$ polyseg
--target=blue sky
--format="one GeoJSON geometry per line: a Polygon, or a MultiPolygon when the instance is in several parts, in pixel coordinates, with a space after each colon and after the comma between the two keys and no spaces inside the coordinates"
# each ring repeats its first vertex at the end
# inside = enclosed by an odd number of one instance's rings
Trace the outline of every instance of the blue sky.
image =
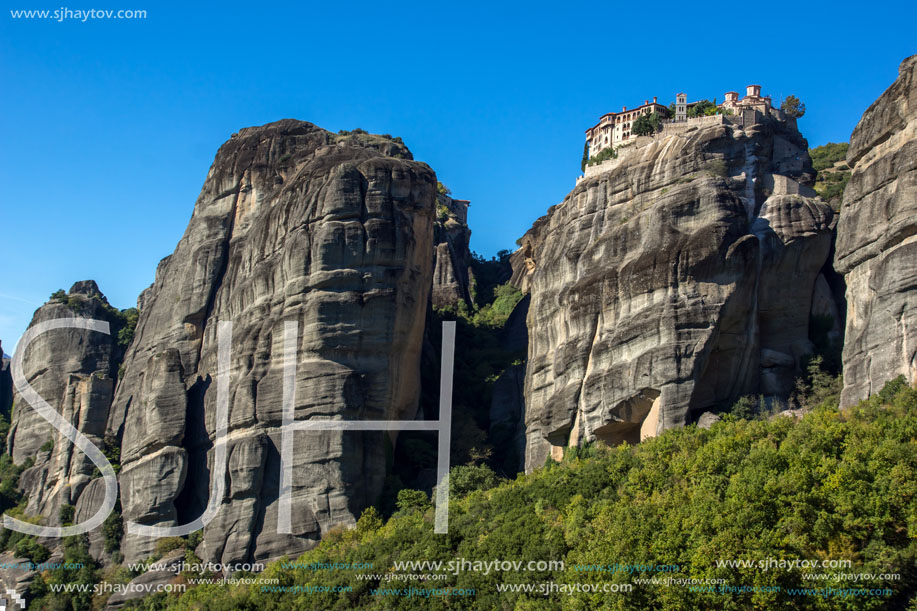
{"type": "Polygon", "coordinates": [[[721,3],[657,3],[658,11],[638,9],[640,3],[448,3],[424,2],[218,3],[209,8],[131,0],[57,5],[14,0],[0,15],[0,120],[3,124],[0,151],[0,339],[9,353],[34,311],[56,288],[68,288],[76,280],[94,278],[115,306],[128,307],[152,280],[157,261],[171,252],[182,234],[216,148],[237,129],[289,117],[307,120],[331,130],[358,128],[401,136],[419,160],[429,163],[457,197],[471,199],[472,248],[488,256],[513,244],[548,207],[563,200],[578,175],[585,130],[603,113],[655,96],[667,104],[682,90],[693,100],[758,83],[775,99],[793,93],[808,105],[799,127],[812,145],[846,140],[864,110],[896,78],[899,61],[917,51],[913,31],[917,10],[912,3],[885,3],[876,11],[863,10],[862,3],[819,2],[757,5],[749,12],[721,3]],[[14,20],[8,9],[61,9],[144,9],[144,20],[14,20]]]}

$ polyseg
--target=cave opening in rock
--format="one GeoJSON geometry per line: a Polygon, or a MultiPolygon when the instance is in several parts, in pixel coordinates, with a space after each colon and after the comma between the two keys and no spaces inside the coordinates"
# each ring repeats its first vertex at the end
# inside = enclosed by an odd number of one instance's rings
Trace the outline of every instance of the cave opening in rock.
{"type": "Polygon", "coordinates": [[[616,446],[626,442],[632,445],[636,444],[645,439],[656,435],[660,412],[660,393],[657,389],[645,388],[635,395],[618,403],[610,412],[610,420],[593,431],[598,441],[610,446],[616,446]]]}

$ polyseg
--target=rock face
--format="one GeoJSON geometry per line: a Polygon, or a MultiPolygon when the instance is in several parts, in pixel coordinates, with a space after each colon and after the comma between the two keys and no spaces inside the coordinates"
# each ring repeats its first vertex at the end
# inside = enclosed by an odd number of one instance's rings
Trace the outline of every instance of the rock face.
{"type": "MultiPolygon", "coordinates": [[[[124,519],[157,526],[185,524],[199,517],[207,504],[214,468],[218,322],[232,322],[229,392],[228,470],[225,493],[197,551],[203,559],[228,563],[296,554],[311,546],[329,527],[350,523],[379,496],[386,472],[382,432],[300,432],[295,435],[292,492],[292,535],[277,534],[282,413],[283,331],[285,322],[298,322],[295,419],[414,419],[418,404],[420,351],[433,275],[433,219],[436,208],[436,178],[429,166],[413,161],[407,149],[391,139],[363,134],[335,135],[305,122],[285,120],[238,132],[221,147],[210,170],[185,233],[174,253],[160,263],[153,286],[143,294],[141,316],[111,411],[109,430],[121,438],[121,495],[124,519]]],[[[146,557],[156,544],[152,538],[126,534],[123,549],[126,560],[146,557]]]]}
{"type": "Polygon", "coordinates": [[[10,359],[6,358],[3,353],[2,342],[0,342],[0,412],[8,421],[11,414],[13,391],[13,385],[10,370],[10,359]]]}
{"type": "MultiPolygon", "coordinates": [[[[15,556],[12,552],[4,552],[0,554],[0,587],[6,596],[9,590],[16,592],[20,596],[25,598],[35,578],[39,573],[37,570],[30,568],[31,562],[29,559],[15,556]]],[[[15,609],[19,605],[8,605],[8,608],[15,609]]]]}
{"type": "Polygon", "coordinates": [[[437,193],[437,215],[434,227],[434,250],[433,281],[431,299],[434,307],[439,308],[458,305],[461,300],[470,305],[471,301],[469,283],[471,276],[471,253],[469,245],[471,232],[467,225],[467,202],[463,200],[456,200],[447,195],[437,193]]]}
{"type": "Polygon", "coordinates": [[[845,274],[848,303],[843,361],[844,387],[841,400],[842,407],[852,405],[881,389],[886,381],[903,374],[912,384],[917,382],[917,56],[912,56],[901,63],[898,79],[868,108],[852,134],[846,162],[854,170],[844,193],[843,209],[839,223],[835,264],[838,271],[845,274]]]}
{"type": "Polygon", "coordinates": [[[668,428],[686,424],[712,408],[726,406],[743,394],[758,393],[779,398],[791,392],[802,356],[811,351],[808,330],[814,287],[831,248],[834,215],[809,187],[813,176],[806,143],[791,120],[773,110],[771,115],[703,124],[677,135],[644,142],[619,163],[578,182],[576,188],[523,236],[521,249],[514,254],[514,283],[532,295],[528,315],[529,343],[525,382],[527,471],[542,465],[549,455],[561,455],[563,447],[597,439],[610,443],[634,442],[668,428]]]}
{"type": "MultiPolygon", "coordinates": [[[[117,347],[114,335],[84,330],[64,328],[51,330],[36,337],[27,347],[22,364],[24,378],[52,407],[100,448],[104,446],[104,438],[117,370],[117,347]]],[[[59,510],[62,505],[73,505],[79,508],[96,470],[94,464],[27,404],[17,391],[11,429],[8,439],[8,450],[17,465],[33,458],[34,464],[20,475],[20,487],[28,500],[26,513],[45,516],[51,525],[59,525],[59,510]]],[[[83,281],[73,285],[68,294],[58,294],[35,312],[29,328],[52,319],[76,318],[112,321],[112,309],[94,281],[83,281]]]]}

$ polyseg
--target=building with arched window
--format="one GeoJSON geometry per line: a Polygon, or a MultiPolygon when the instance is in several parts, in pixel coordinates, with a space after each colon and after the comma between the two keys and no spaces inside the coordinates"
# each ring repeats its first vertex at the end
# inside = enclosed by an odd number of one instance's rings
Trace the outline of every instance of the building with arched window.
{"type": "Polygon", "coordinates": [[[625,105],[620,113],[607,113],[600,118],[599,123],[586,131],[586,140],[588,144],[590,158],[608,147],[618,146],[635,138],[631,131],[634,122],[642,114],[648,115],[654,112],[664,119],[670,116],[669,109],[664,105],[657,103],[657,96],[652,101],[646,100],[644,105],[629,110],[625,105]]]}

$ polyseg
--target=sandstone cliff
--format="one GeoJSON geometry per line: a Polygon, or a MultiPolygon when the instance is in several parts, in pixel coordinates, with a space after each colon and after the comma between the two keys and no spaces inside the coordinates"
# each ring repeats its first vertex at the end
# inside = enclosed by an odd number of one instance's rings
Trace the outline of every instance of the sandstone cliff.
{"type": "MultiPolygon", "coordinates": [[[[300,432],[295,437],[292,515],[293,536],[277,534],[284,322],[297,321],[299,332],[296,366],[296,419],[413,419],[416,413],[421,342],[431,286],[436,179],[428,165],[411,161],[410,153],[396,140],[365,134],[334,135],[306,122],[287,120],[240,131],[220,148],[195,206],[191,221],[175,252],[160,263],[154,285],[142,295],[143,309],[109,418],[109,430],[121,438],[121,496],[124,519],[157,526],[183,524],[199,518],[207,504],[214,470],[218,322],[232,322],[227,489],[197,551],[203,558],[228,563],[298,554],[333,526],[351,523],[363,508],[377,500],[386,473],[383,434],[376,432],[300,432]]],[[[123,548],[127,560],[145,557],[154,547],[153,539],[127,534],[123,548]]]]}
{"type": "Polygon", "coordinates": [[[0,414],[9,421],[12,404],[13,387],[10,369],[10,359],[5,356],[2,346],[2,342],[0,342],[0,414]]]}
{"type": "MultiPolygon", "coordinates": [[[[110,334],[71,328],[54,329],[38,335],[28,346],[22,360],[22,373],[26,381],[69,422],[100,448],[105,446],[105,431],[118,365],[119,352],[116,340],[118,330],[117,311],[109,305],[94,281],[85,281],[74,284],[67,295],[60,291],[34,313],[30,328],[47,321],[65,318],[92,319],[110,322],[110,334]]],[[[18,465],[32,459],[32,466],[24,470],[20,477],[20,487],[27,500],[27,514],[45,516],[49,525],[61,525],[60,511],[63,506],[74,506],[76,515],[92,514],[100,499],[94,493],[103,494],[104,488],[97,476],[95,465],[37,413],[16,391],[14,395],[15,405],[8,441],[8,451],[18,465]]],[[[97,553],[101,548],[101,533],[93,533],[97,553]]]]}
{"type": "Polygon", "coordinates": [[[881,389],[886,381],[903,374],[912,384],[917,382],[917,55],[902,61],[897,80],[866,111],[851,137],[846,162],[854,170],[845,191],[838,232],[835,266],[846,277],[848,309],[844,350],[844,388],[840,405],[850,406],[881,389]]]}
{"type": "Polygon", "coordinates": [[[471,253],[469,244],[471,232],[467,225],[465,202],[455,200],[446,194],[437,194],[437,214],[434,229],[434,254],[432,294],[432,305],[437,308],[457,305],[461,300],[470,305],[471,253]]]}
{"type": "Polygon", "coordinates": [[[726,405],[743,394],[757,393],[781,399],[790,393],[802,357],[811,351],[808,331],[814,288],[831,249],[834,214],[809,188],[813,177],[806,143],[791,120],[775,111],[746,126],[742,120],[702,125],[676,136],[660,137],[619,160],[611,169],[581,180],[562,203],[550,209],[523,237],[521,248],[514,256],[514,282],[532,295],[528,315],[529,342],[525,384],[526,424],[526,469],[535,468],[567,446],[597,439],[610,443],[629,442],[696,419],[704,410],[726,405]]]}

